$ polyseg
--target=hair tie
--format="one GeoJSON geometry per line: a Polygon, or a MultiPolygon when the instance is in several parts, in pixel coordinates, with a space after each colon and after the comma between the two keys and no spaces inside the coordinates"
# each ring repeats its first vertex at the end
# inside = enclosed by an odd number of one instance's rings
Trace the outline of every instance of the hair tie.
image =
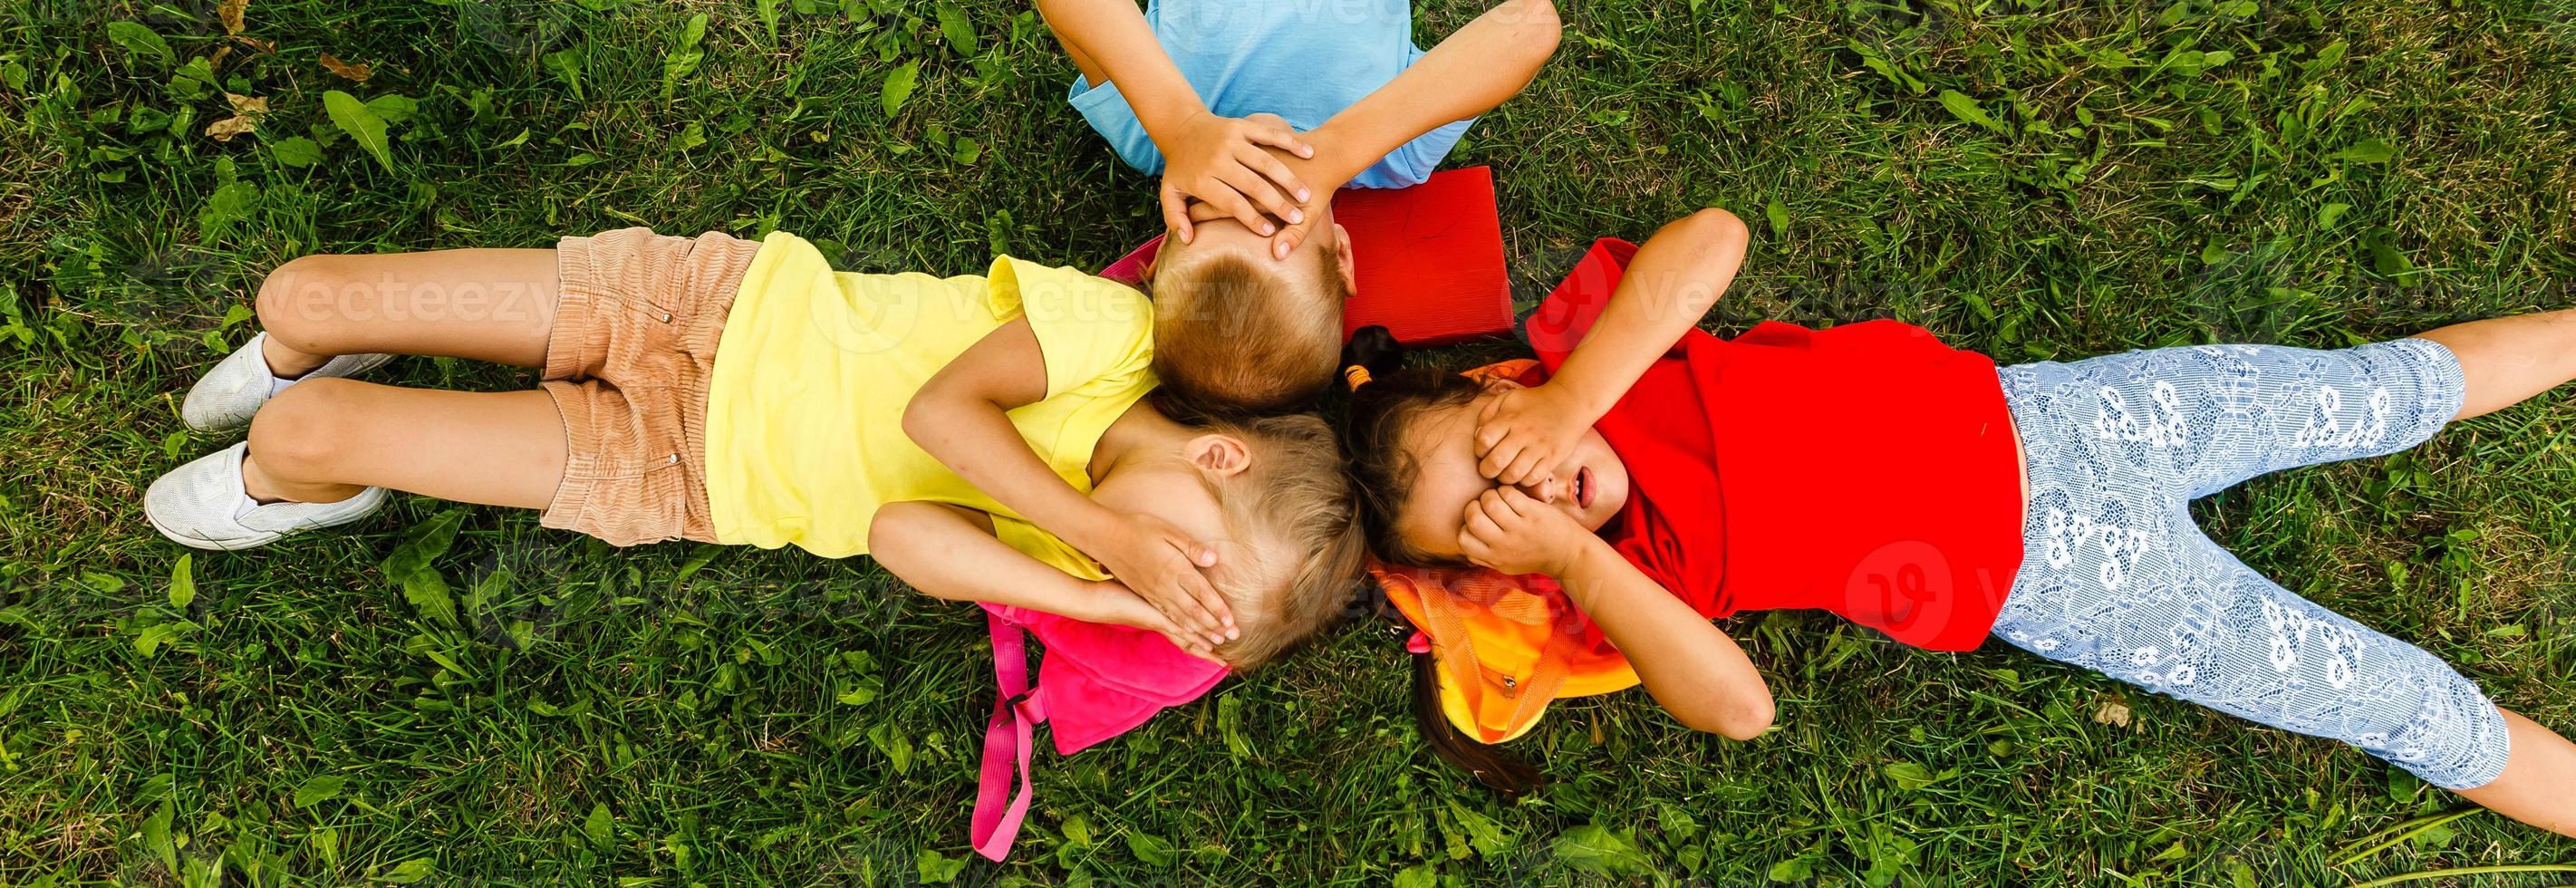
{"type": "Polygon", "coordinates": [[[1355,391],[1372,381],[1372,375],[1364,365],[1352,364],[1344,370],[1344,378],[1349,389],[1355,391]]]}

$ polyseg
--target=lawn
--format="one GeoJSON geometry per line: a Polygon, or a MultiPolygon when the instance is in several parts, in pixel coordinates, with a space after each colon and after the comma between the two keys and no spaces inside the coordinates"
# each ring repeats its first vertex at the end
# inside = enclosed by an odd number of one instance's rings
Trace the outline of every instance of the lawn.
{"type": "MultiPolygon", "coordinates": [[[[926,0],[250,2],[236,24],[211,0],[0,1],[0,753],[0,884],[1290,884],[2339,885],[2441,869],[2576,863],[2576,845],[2481,813],[2387,841],[2384,832],[2463,803],[2361,753],[2249,725],[1993,645],[1970,655],[1920,653],[1816,614],[1776,613],[1731,624],[1781,696],[1781,729],[1742,745],[1685,731],[1636,692],[1563,704],[1520,750],[1543,761],[1551,786],[1514,804],[1443,768],[1409,726],[1401,633],[1374,616],[1098,750],[1042,762],[1031,823],[1009,864],[973,859],[965,835],[990,676],[980,619],[908,592],[868,562],[677,544],[626,552],[537,527],[534,516],[408,498],[355,528],[246,554],[182,554],[138,514],[151,478],[230,439],[183,432],[176,402],[198,372],[252,333],[247,302],[267,268],[304,253],[547,245],[556,236],[646,223],[668,233],[800,231],[854,270],[976,272],[995,251],[1090,268],[1158,230],[1148,179],[1122,168],[1061,99],[1072,70],[1026,7],[926,0]]],[[[1567,0],[1565,45],[1528,93],[1479,122],[1450,162],[1495,167],[1515,286],[1531,301],[1597,236],[1639,237],[1696,206],[1728,206],[1756,228],[1755,251],[1713,325],[1903,318],[2009,363],[2216,340],[2334,346],[2576,300],[2576,9],[2561,0],[2105,2],[1567,0]]],[[[2576,406],[2564,394],[2452,430],[2412,455],[2264,479],[2206,504],[2208,526],[2250,563],[2363,621],[2426,645],[2544,724],[2576,730],[2576,406]]],[[[423,358],[382,377],[417,385],[506,389],[528,380],[494,368],[423,358]]],[[[1426,44],[1478,11],[1474,3],[1433,0],[1418,10],[1426,44]]],[[[2563,884],[2528,872],[2447,879],[2453,885],[2563,884]]]]}

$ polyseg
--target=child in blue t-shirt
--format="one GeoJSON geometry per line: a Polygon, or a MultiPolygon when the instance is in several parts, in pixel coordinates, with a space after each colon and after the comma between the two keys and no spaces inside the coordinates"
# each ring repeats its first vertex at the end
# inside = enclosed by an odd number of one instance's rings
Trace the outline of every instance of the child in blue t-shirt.
{"type": "MultiPolygon", "coordinates": [[[[1403,0],[1248,2],[1241,0],[1154,0],[1144,14],[1159,45],[1213,115],[1238,118],[1264,112],[1281,118],[1296,131],[1311,130],[1387,83],[1425,54],[1411,39],[1411,12],[1403,0]]],[[[1082,77],[1070,87],[1069,100],[1131,168],[1150,175],[1164,172],[1164,157],[1116,82],[1102,82],[1102,72],[1085,66],[1082,77]]],[[[1381,158],[1346,183],[1356,187],[1395,188],[1422,183],[1474,121],[1470,118],[1442,124],[1381,158]]]]}
{"type": "Polygon", "coordinates": [[[1426,52],[1414,46],[1406,0],[1151,0],[1141,13],[1133,0],[1037,0],[1080,74],[1069,100],[1132,168],[1163,176],[1159,189],[1169,235],[1147,276],[1158,310],[1155,370],[1168,397],[1207,411],[1261,413],[1294,408],[1322,391],[1338,369],[1342,311],[1351,279],[1347,235],[1332,221],[1331,196],[1339,187],[1404,187],[1424,181],[1477,117],[1521,90],[1556,47],[1560,26],[1551,0],[1504,0],[1426,52]]]}

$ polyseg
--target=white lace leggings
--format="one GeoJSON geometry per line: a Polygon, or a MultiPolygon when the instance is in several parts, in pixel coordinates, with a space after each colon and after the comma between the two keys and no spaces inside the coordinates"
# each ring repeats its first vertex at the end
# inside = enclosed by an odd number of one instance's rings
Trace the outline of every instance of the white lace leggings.
{"type": "Polygon", "coordinates": [[[1994,632],[2016,647],[2276,728],[2347,742],[2449,790],[2475,789],[2499,777],[2510,754],[2502,714],[2476,685],[2435,656],[2320,607],[2251,570],[2201,533],[2188,513],[2188,503],[2259,475],[2296,467],[2389,454],[2417,445],[2442,428],[2462,405],[2464,386],[2458,360],[2439,343],[2410,339],[2334,351],[2255,346],[2173,348],[2006,368],[2000,374],[2028,455],[2032,497],[2025,528],[2027,555],[1994,632]]]}

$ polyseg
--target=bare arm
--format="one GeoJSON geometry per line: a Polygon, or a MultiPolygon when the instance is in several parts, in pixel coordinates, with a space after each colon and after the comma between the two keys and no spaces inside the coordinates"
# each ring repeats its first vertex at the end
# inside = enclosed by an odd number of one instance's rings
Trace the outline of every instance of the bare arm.
{"type": "Polygon", "coordinates": [[[1476,440],[1480,471],[1504,483],[1515,484],[1545,478],[1578,435],[1605,415],[1648,368],[1694,327],[1730,286],[1749,248],[1749,230],[1728,211],[1711,208],[1665,225],[1640,248],[1597,319],[1556,373],[1542,386],[1508,392],[1490,402],[1480,419],[1476,440]]]}
{"type": "Polygon", "coordinates": [[[1648,692],[1683,725],[1742,741],[1764,734],[1775,718],[1775,703],[1762,677],[1734,639],[1641,572],[1596,536],[1557,577],[1572,599],[1628,658],[1648,692]]]}
{"type": "MultiPolygon", "coordinates": [[[[1391,81],[1304,135],[1312,150],[1310,158],[1271,151],[1299,179],[1314,186],[1313,196],[1328,201],[1336,189],[1408,142],[1444,125],[1480,115],[1521,92],[1558,45],[1562,29],[1552,0],[1506,0],[1456,31],[1391,81]]],[[[1273,255],[1283,258],[1308,236],[1322,213],[1308,213],[1303,220],[1280,216],[1291,223],[1274,237],[1273,255]]]]}
{"type": "Polygon", "coordinates": [[[1096,504],[1052,471],[1024,440],[1006,412],[1044,399],[1048,376],[1040,343],[1025,317],[1010,321],[985,336],[928,380],[907,405],[903,421],[906,434],[929,454],[1010,509],[1087,552],[1113,518],[1111,510],[1096,504]]]}
{"type": "Polygon", "coordinates": [[[1099,505],[1053,472],[1011,423],[1006,411],[1042,400],[1047,395],[1047,370],[1038,338],[1024,316],[1003,325],[951,361],[917,391],[903,415],[904,431],[925,451],[1004,506],[1094,558],[1179,625],[1205,637],[1209,646],[1224,642],[1232,628],[1231,609],[1198,569],[1215,565],[1215,550],[1151,516],[1118,512],[1099,505]]]}
{"type": "Polygon", "coordinates": [[[1063,572],[1001,542],[992,531],[990,517],[968,509],[931,502],[910,501],[886,504],[869,526],[869,553],[886,569],[922,593],[936,598],[1030,608],[1097,623],[1108,609],[1103,604],[1107,591],[1129,594],[1114,582],[1092,582],[1063,572]]]}
{"type": "Polygon", "coordinates": [[[1743,222],[1726,210],[1710,208],[1666,225],[1641,246],[1597,320],[1548,383],[1577,397],[1571,404],[1583,410],[1581,425],[1588,426],[1599,419],[1655,361],[1698,324],[1729,287],[1749,247],[1749,231],[1743,222]]]}
{"type": "Polygon", "coordinates": [[[1159,190],[1166,221],[1187,243],[1195,237],[1189,202],[1196,199],[1267,234],[1267,214],[1294,221],[1304,217],[1299,207],[1312,193],[1286,165],[1263,148],[1277,148],[1286,159],[1310,155],[1314,149],[1288,126],[1214,115],[1163,48],[1133,0],[1038,0],[1037,7],[1089,81],[1099,72],[1115,84],[1167,163],[1159,190]]]}
{"type": "Polygon", "coordinates": [[[1506,0],[1453,33],[1391,81],[1306,134],[1316,150],[1312,166],[1331,174],[1320,181],[1344,182],[1408,142],[1440,126],[1481,115],[1522,91],[1558,45],[1562,29],[1552,0],[1506,0]]]}
{"type": "Polygon", "coordinates": [[[1169,151],[1164,134],[1174,131],[1184,119],[1208,112],[1203,101],[1160,45],[1139,7],[1131,0],[1037,0],[1037,9],[1071,54],[1097,65],[1119,88],[1140,122],[1160,146],[1169,151]]]}
{"type": "Polygon", "coordinates": [[[1158,612],[1117,581],[1092,581],[1063,572],[1005,544],[993,534],[990,516],[960,507],[917,501],[884,505],[869,528],[870,552],[881,565],[918,591],[936,598],[1030,608],[1093,623],[1130,626],[1159,632],[1196,655],[1213,656],[1204,646],[1183,634],[1158,612]]]}
{"type": "Polygon", "coordinates": [[[1623,558],[1606,541],[1586,531],[1562,510],[1533,499],[1515,488],[1499,487],[1485,493],[1465,508],[1459,539],[1462,552],[1474,563],[1512,574],[1543,573],[1557,578],[1575,604],[1596,623],[1628,659],[1650,694],[1684,725],[1745,741],[1766,731],[1774,718],[1774,703],[1762,678],[1733,639],[1623,558]]]}

